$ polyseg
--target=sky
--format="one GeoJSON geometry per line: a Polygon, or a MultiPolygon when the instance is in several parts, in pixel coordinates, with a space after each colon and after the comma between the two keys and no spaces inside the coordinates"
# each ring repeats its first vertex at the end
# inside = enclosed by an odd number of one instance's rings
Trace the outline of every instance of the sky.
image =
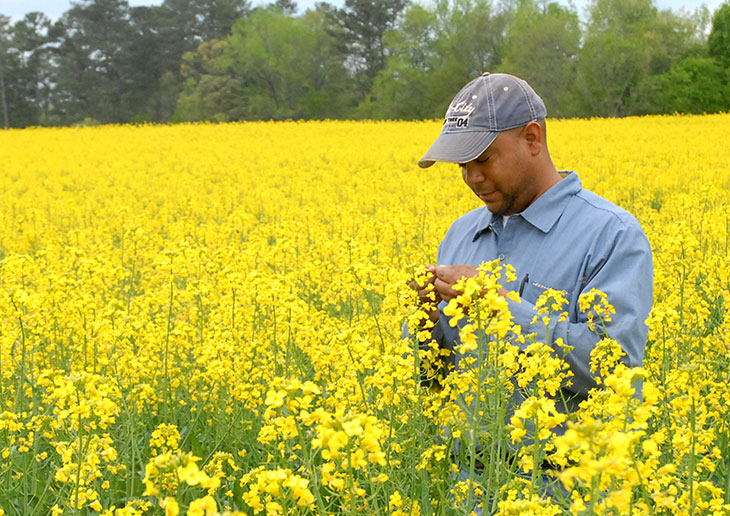
{"type": "MultiPolygon", "coordinates": [[[[43,13],[53,20],[57,19],[72,6],[72,0],[0,0],[0,13],[10,17],[13,22],[22,19],[28,12],[38,11],[43,13]]],[[[160,5],[163,0],[128,0],[129,6],[160,5]]],[[[300,11],[306,10],[306,8],[314,6],[316,0],[296,0],[300,11]]],[[[344,5],[344,0],[329,0],[329,3],[340,6],[344,5]]],[[[252,0],[253,6],[271,2],[259,0],[252,0]]]]}
{"type": "MultiPolygon", "coordinates": [[[[20,20],[28,12],[39,11],[45,14],[51,19],[56,20],[71,7],[72,0],[0,0],[0,13],[10,17],[12,22],[20,20]]],[[[661,9],[671,9],[675,11],[682,9],[692,12],[703,4],[707,5],[711,13],[722,4],[724,0],[654,0],[656,6],[661,9]]],[[[149,5],[160,5],[163,0],[128,0],[130,6],[149,5]]],[[[296,0],[300,11],[314,6],[316,0],[296,0]]],[[[584,8],[589,0],[572,0],[577,9],[582,17],[584,8]]],[[[344,0],[328,0],[333,4],[339,6],[344,5],[344,0]]],[[[268,3],[260,0],[253,0],[252,5],[268,3]]],[[[561,0],[562,4],[568,0],[561,0]]]]}

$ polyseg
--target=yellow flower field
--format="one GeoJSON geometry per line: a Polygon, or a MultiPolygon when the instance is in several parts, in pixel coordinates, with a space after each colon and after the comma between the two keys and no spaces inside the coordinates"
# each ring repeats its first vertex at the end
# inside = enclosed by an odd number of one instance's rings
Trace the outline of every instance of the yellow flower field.
{"type": "MultiPolygon", "coordinates": [[[[548,136],[556,167],[578,171],[584,186],[632,212],[643,225],[655,253],[655,298],[644,370],[623,368],[614,342],[599,346],[594,357],[599,386],[578,413],[568,415],[567,432],[556,436],[552,430],[562,422],[550,394],[568,373],[540,342],[520,357],[500,334],[473,340],[489,358],[489,383],[473,382],[483,372],[439,373],[440,388],[422,378],[437,365],[434,350],[414,352],[415,343],[401,337],[402,323],[417,316],[408,282],[420,264],[435,263],[437,246],[451,222],[480,203],[463,184],[457,167],[441,164],[423,171],[415,163],[440,130],[440,122],[328,122],[67,128],[0,131],[0,515],[95,514],[115,515],[310,514],[465,514],[480,506],[503,514],[730,515],[730,287],[730,146],[726,143],[730,115],[549,121],[548,136]],[[465,478],[451,464],[455,437],[475,445],[464,409],[449,399],[476,388],[475,403],[484,402],[479,428],[481,474],[465,478]],[[534,393],[510,419],[504,410],[514,376],[534,393]],[[644,399],[631,396],[640,377],[644,383],[644,399]],[[506,448],[519,450],[514,462],[504,462],[506,448]],[[541,471],[544,459],[560,467],[541,471]]],[[[493,296],[473,296],[467,318],[488,311],[509,328],[509,315],[493,296]]],[[[471,286],[494,292],[503,270],[490,263],[471,286]]],[[[559,313],[560,296],[551,292],[543,310],[559,313]]],[[[591,309],[600,320],[609,308],[597,301],[591,309]]]]}

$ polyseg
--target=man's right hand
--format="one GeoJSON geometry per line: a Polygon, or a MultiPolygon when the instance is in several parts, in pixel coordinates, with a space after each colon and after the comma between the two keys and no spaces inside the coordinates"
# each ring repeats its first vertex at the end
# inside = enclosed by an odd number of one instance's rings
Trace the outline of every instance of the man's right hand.
{"type": "Polygon", "coordinates": [[[428,311],[429,319],[434,323],[438,321],[439,317],[438,305],[442,299],[439,293],[435,289],[434,284],[437,278],[435,271],[436,267],[432,265],[425,265],[426,274],[419,274],[418,278],[409,283],[410,287],[417,291],[420,306],[428,305],[428,311]]]}

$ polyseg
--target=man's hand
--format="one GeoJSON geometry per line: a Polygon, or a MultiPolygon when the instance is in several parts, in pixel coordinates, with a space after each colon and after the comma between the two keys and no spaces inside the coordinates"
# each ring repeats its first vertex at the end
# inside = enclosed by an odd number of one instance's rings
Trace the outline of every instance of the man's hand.
{"type": "MultiPolygon", "coordinates": [[[[435,307],[442,299],[434,286],[436,279],[435,269],[437,268],[432,265],[426,265],[427,275],[420,282],[415,280],[408,284],[412,289],[416,290],[418,295],[419,303],[422,306],[428,303],[435,307]]],[[[428,311],[429,319],[433,322],[438,321],[439,315],[438,309],[436,308],[428,311]]]]}
{"type": "MultiPolygon", "coordinates": [[[[447,302],[461,294],[453,289],[453,285],[462,278],[467,277],[473,277],[478,275],[477,267],[470,265],[452,265],[448,266],[439,266],[435,268],[436,279],[434,283],[434,287],[442,299],[447,302]]],[[[508,293],[503,287],[499,287],[499,294],[504,296],[508,293]]]]}

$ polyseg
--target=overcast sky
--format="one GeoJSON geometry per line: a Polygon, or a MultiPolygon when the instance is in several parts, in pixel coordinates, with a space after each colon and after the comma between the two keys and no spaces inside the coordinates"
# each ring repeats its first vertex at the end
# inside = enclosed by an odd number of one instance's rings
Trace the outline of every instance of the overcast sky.
{"type": "MultiPolygon", "coordinates": [[[[41,11],[54,21],[71,7],[72,0],[0,0],[0,13],[11,17],[12,22],[21,19],[27,13],[34,11],[41,11]]],[[[677,10],[684,9],[691,12],[704,3],[713,12],[724,0],[653,0],[658,8],[677,10]]],[[[130,6],[147,5],[160,5],[163,0],[128,0],[130,6]]],[[[316,0],[296,0],[300,11],[313,6],[316,0]]],[[[581,16],[585,15],[583,11],[589,0],[573,0],[581,16]]],[[[339,6],[344,5],[344,0],[329,0],[333,4],[339,6]]],[[[255,5],[269,2],[255,0],[251,3],[255,5]]],[[[568,0],[558,0],[566,5],[568,0]]]]}

